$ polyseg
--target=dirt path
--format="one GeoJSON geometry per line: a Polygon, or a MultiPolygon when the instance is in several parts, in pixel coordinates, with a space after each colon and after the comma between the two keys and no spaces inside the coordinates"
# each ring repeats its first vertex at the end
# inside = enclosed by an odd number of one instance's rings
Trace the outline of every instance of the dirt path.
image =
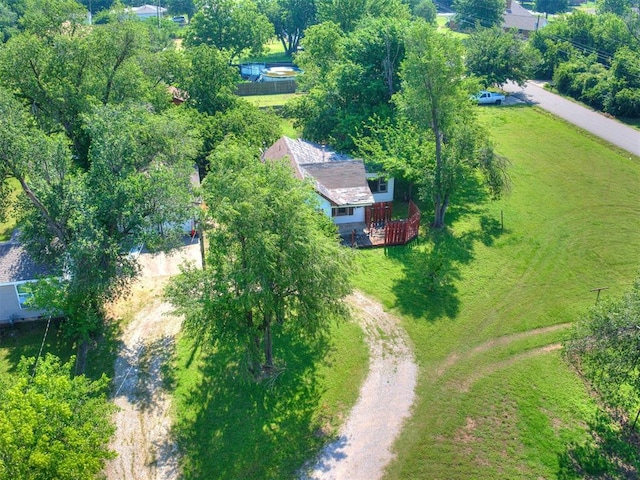
{"type": "Polygon", "coordinates": [[[175,336],[180,330],[183,319],[170,314],[172,307],[161,299],[162,289],[169,277],[178,272],[178,265],[185,261],[198,261],[198,246],[190,245],[170,256],[158,255],[141,258],[142,278],[134,287],[129,302],[136,313],[132,321],[124,327],[121,350],[115,364],[114,386],[115,390],[113,400],[120,409],[114,417],[116,433],[110,447],[117,453],[117,457],[106,465],[105,474],[108,480],[173,480],[179,477],[177,445],[171,440],[171,399],[163,388],[162,367],[169,359],[173,348],[175,336]]]}
{"type": "Polygon", "coordinates": [[[338,439],[325,448],[310,473],[302,478],[318,480],[376,480],[382,477],[386,465],[393,459],[392,446],[400,431],[405,419],[409,417],[413,402],[418,370],[413,358],[406,335],[401,328],[397,319],[385,313],[380,305],[357,291],[349,297],[349,303],[356,307],[370,350],[370,366],[369,373],[361,389],[359,398],[340,432],[338,439]]]}
{"type": "Polygon", "coordinates": [[[181,326],[181,319],[168,314],[172,308],[157,297],[140,312],[125,330],[121,352],[116,361],[114,384],[117,388],[113,401],[120,409],[114,419],[117,430],[110,447],[119,455],[109,462],[105,471],[108,479],[165,480],[177,478],[177,448],[169,441],[171,428],[170,399],[163,388],[161,367],[167,360],[172,349],[174,338],[181,326]]]}

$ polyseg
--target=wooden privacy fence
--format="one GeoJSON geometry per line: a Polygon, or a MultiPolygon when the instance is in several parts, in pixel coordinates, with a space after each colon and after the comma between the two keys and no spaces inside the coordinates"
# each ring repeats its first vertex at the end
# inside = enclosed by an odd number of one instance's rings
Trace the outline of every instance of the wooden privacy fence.
{"type": "Polygon", "coordinates": [[[241,83],[237,84],[237,95],[242,96],[263,95],[295,93],[297,88],[296,80],[281,80],[283,81],[261,82],[255,82],[241,83]]]}
{"type": "Polygon", "coordinates": [[[413,239],[418,235],[421,215],[421,213],[417,206],[412,202],[410,202],[408,218],[406,219],[388,222],[385,226],[385,246],[404,245],[413,239]]]}
{"type": "Polygon", "coordinates": [[[365,208],[365,221],[366,225],[377,224],[380,222],[386,223],[391,221],[392,213],[392,202],[379,202],[365,208]]]}

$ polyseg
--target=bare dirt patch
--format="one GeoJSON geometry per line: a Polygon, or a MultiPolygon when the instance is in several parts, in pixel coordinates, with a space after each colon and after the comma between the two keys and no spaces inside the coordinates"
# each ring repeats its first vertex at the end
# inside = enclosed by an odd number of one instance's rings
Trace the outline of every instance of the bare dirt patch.
{"type": "Polygon", "coordinates": [[[170,255],[141,256],[142,278],[133,288],[131,295],[123,304],[114,306],[134,315],[123,328],[121,349],[115,364],[114,389],[113,401],[121,409],[115,415],[116,433],[110,447],[119,455],[106,465],[105,474],[108,480],[173,480],[179,477],[178,449],[170,434],[172,424],[171,413],[171,399],[163,386],[163,367],[170,358],[174,345],[174,340],[181,327],[182,318],[171,314],[172,307],[161,299],[162,291],[170,275],[177,273],[179,265],[185,261],[198,262],[198,244],[187,246],[170,255]]]}
{"type": "Polygon", "coordinates": [[[447,357],[438,367],[435,372],[437,377],[442,376],[445,372],[459,361],[463,359],[468,359],[474,356],[488,351],[496,347],[509,345],[514,342],[539,335],[569,328],[573,324],[569,323],[563,323],[535,329],[510,335],[499,337],[488,341],[469,350],[464,353],[454,352],[447,357]]]}
{"type": "Polygon", "coordinates": [[[370,352],[370,369],[357,402],[340,431],[338,438],[324,449],[316,463],[301,478],[318,480],[341,479],[359,479],[376,480],[383,476],[385,466],[393,459],[392,446],[400,431],[405,420],[410,414],[415,395],[414,391],[418,372],[407,337],[396,318],[384,312],[381,305],[356,291],[348,300],[355,309],[365,333],[370,352]]]}
{"type": "Polygon", "coordinates": [[[563,345],[556,343],[537,348],[531,349],[503,360],[499,361],[478,369],[471,375],[462,381],[452,385],[454,389],[464,393],[469,392],[475,382],[486,376],[515,364],[522,360],[551,352],[560,350],[563,345]]]}

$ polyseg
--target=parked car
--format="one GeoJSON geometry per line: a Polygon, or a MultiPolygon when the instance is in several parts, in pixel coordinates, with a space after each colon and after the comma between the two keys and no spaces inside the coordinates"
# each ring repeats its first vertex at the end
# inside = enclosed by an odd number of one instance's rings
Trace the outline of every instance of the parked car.
{"type": "Polygon", "coordinates": [[[491,104],[500,105],[505,100],[505,96],[503,94],[496,92],[485,91],[481,91],[474,97],[478,104],[491,104]]]}
{"type": "Polygon", "coordinates": [[[187,25],[188,21],[186,16],[182,15],[180,15],[172,17],[172,21],[180,26],[184,26],[187,25]]]}

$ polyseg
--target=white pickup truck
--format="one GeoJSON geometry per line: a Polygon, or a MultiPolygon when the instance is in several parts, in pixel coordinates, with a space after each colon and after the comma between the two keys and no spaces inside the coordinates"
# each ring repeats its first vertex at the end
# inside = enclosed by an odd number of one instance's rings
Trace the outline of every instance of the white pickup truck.
{"type": "Polygon", "coordinates": [[[501,93],[486,91],[480,91],[475,97],[478,104],[492,104],[499,105],[505,100],[505,96],[501,93]]]}

